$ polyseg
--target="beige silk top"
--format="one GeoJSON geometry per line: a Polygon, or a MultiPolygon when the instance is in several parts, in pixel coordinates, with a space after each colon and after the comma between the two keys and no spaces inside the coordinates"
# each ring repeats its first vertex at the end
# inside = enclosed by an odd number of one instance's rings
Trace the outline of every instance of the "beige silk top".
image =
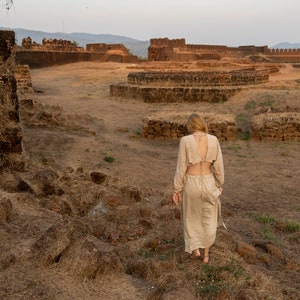
{"type": "Polygon", "coordinates": [[[208,139],[208,147],[206,157],[202,159],[199,152],[197,143],[193,134],[191,134],[181,138],[179,145],[177,164],[174,180],[174,192],[181,192],[183,188],[185,175],[188,167],[196,164],[202,161],[213,163],[211,169],[214,175],[216,182],[217,187],[221,187],[224,183],[224,169],[222,153],[218,139],[214,135],[206,134],[208,139]]]}

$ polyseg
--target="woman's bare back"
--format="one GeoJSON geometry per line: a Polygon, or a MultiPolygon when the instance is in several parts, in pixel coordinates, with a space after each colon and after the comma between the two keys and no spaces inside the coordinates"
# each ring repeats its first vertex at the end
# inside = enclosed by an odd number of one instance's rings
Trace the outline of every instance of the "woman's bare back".
{"type": "Polygon", "coordinates": [[[187,174],[196,176],[200,176],[207,175],[211,173],[211,163],[207,161],[206,162],[206,157],[208,150],[208,138],[206,134],[194,134],[195,141],[198,145],[198,149],[201,160],[200,162],[194,165],[188,167],[187,172],[187,174]]]}

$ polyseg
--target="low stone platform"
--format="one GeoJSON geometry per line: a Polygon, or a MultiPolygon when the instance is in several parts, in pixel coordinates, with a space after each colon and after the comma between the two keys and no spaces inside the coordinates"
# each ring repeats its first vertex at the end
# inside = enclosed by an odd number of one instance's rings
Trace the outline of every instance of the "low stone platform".
{"type": "Polygon", "coordinates": [[[192,87],[234,86],[262,83],[268,81],[269,77],[269,73],[265,71],[248,70],[242,69],[244,70],[236,70],[227,72],[223,71],[185,71],[177,72],[173,71],[167,72],[169,71],[160,72],[162,71],[142,72],[132,72],[128,74],[127,81],[128,84],[137,85],[147,85],[179,87],[187,86],[192,87]]]}
{"type": "Polygon", "coordinates": [[[186,102],[223,102],[227,101],[230,97],[241,91],[241,87],[235,87],[231,88],[227,87],[220,88],[202,87],[204,88],[188,87],[157,87],[137,86],[124,83],[123,84],[113,85],[110,86],[110,95],[112,96],[129,98],[140,99],[148,103],[163,103],[186,102]]]}
{"type": "Polygon", "coordinates": [[[300,114],[297,112],[286,112],[284,113],[270,113],[258,115],[253,117],[251,127],[251,138],[258,140],[267,141],[293,141],[300,142],[300,114]]]}
{"type": "MultiPolygon", "coordinates": [[[[144,124],[142,133],[142,137],[150,139],[159,139],[163,140],[170,139],[177,139],[183,136],[188,134],[186,123],[189,113],[184,113],[179,115],[165,114],[156,114],[149,116],[144,119],[144,124]]],[[[209,128],[209,132],[214,135],[218,137],[219,140],[227,141],[232,141],[236,140],[236,125],[234,115],[228,114],[220,115],[222,114],[204,113],[201,114],[207,123],[209,128]]]]}
{"type": "MultiPolygon", "coordinates": [[[[278,142],[285,141],[300,142],[300,114],[297,112],[284,112],[282,113],[265,113],[253,116],[249,125],[249,135],[247,139],[262,141],[269,141],[278,142]]],[[[162,140],[173,139],[178,139],[187,134],[186,122],[189,115],[188,113],[183,113],[179,115],[168,113],[165,114],[161,113],[148,116],[144,120],[144,124],[142,133],[142,137],[150,139],[158,139],[162,140]]],[[[235,120],[235,116],[231,114],[227,114],[201,113],[208,125],[210,133],[218,137],[219,141],[235,141],[242,133],[235,120]]]]}
{"type": "Polygon", "coordinates": [[[241,91],[242,87],[262,83],[268,81],[269,75],[268,71],[245,70],[235,70],[230,72],[218,71],[211,72],[207,71],[161,71],[139,72],[130,72],[127,77],[127,82],[116,84],[110,86],[110,96],[141,99],[146,102],[164,102],[168,103],[177,102],[222,102],[226,101],[232,96],[241,91]]]}

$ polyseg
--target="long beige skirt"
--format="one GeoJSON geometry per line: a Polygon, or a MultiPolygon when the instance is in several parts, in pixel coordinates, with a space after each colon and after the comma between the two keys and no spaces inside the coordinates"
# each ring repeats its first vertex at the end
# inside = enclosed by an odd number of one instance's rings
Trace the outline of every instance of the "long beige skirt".
{"type": "Polygon", "coordinates": [[[185,251],[189,253],[196,249],[209,247],[215,242],[217,227],[224,224],[221,218],[221,205],[220,198],[221,192],[219,188],[217,188],[213,174],[202,176],[198,176],[186,175],[183,193],[182,209],[183,227],[185,246],[185,251]]]}

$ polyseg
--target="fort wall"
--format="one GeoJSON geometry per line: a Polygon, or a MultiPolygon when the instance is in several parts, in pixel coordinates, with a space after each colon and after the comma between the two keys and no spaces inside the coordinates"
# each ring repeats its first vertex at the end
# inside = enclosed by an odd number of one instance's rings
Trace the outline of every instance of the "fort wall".
{"type": "Polygon", "coordinates": [[[20,126],[19,109],[19,100],[17,94],[17,82],[14,73],[15,63],[14,65],[13,51],[15,43],[15,33],[12,31],[0,31],[0,172],[6,169],[10,169],[16,171],[22,171],[24,167],[24,162],[22,154],[22,131],[20,126]]]}
{"type": "Polygon", "coordinates": [[[35,51],[23,49],[18,49],[16,53],[16,62],[19,64],[25,64],[30,66],[30,68],[39,68],[65,64],[69,63],[73,63],[83,61],[96,61],[100,60],[101,62],[104,57],[104,53],[94,53],[74,51],[73,52],[55,51],[48,51],[42,50],[44,51],[35,50],[35,51]]]}
{"type": "Polygon", "coordinates": [[[94,61],[126,63],[138,63],[139,61],[138,57],[130,54],[127,48],[122,44],[106,44],[102,43],[96,44],[87,44],[87,48],[86,50],[82,47],[78,47],[75,43],[67,40],[47,39],[43,39],[41,44],[32,41],[30,37],[22,39],[22,47],[16,47],[16,63],[29,65],[32,68],[36,68],[47,67],[55,65],[60,65],[68,63],[73,63],[83,61],[94,61]]]}
{"type": "Polygon", "coordinates": [[[236,58],[243,58],[248,56],[257,55],[265,56],[266,59],[270,61],[283,63],[287,62],[288,63],[300,62],[300,49],[271,49],[266,46],[258,46],[250,45],[234,47],[229,47],[222,45],[202,45],[186,44],[185,39],[173,40],[168,40],[166,37],[161,39],[151,39],[149,48],[148,49],[148,61],[183,61],[208,60],[219,60],[225,57],[236,58]]]}

